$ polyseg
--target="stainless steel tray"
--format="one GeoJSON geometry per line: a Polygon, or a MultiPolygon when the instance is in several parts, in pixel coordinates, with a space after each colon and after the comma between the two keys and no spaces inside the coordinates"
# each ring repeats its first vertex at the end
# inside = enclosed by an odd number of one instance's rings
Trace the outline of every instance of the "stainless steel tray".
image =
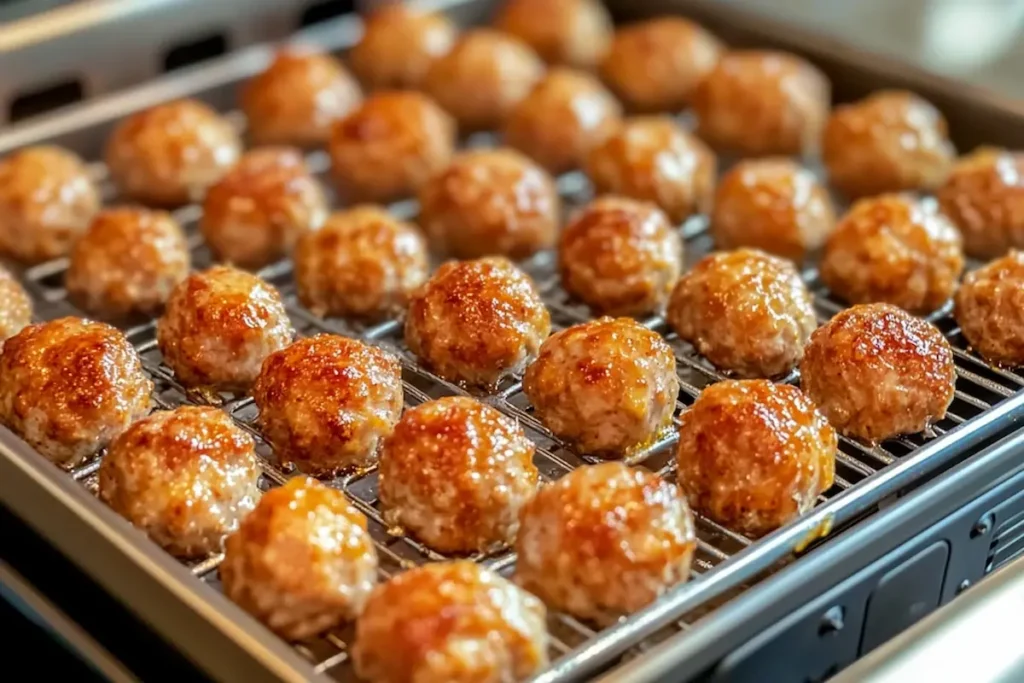
{"type": "MultiPolygon", "coordinates": [[[[692,581],[680,586],[655,604],[602,632],[564,615],[551,615],[554,664],[536,680],[559,681],[583,679],[639,644],[647,645],[690,626],[725,600],[806,550],[827,553],[827,543],[811,542],[875,509],[888,497],[938,471],[1014,424],[1024,413],[1024,374],[991,368],[969,353],[946,310],[933,317],[957,349],[958,391],[949,415],[931,434],[899,438],[871,448],[843,439],[834,487],[821,498],[815,511],[756,543],[701,518],[698,523],[700,542],[692,581]]],[[[100,583],[218,679],[297,680],[319,677],[350,679],[344,629],[291,649],[223,598],[217,590],[216,556],[188,567],[176,563],[91,496],[96,462],[64,474],[6,432],[0,437],[0,494],[4,503],[42,533],[100,583]]],[[[609,3],[623,14],[686,10],[734,42],[778,46],[807,53],[832,76],[840,97],[883,86],[908,85],[941,103],[957,123],[958,143],[970,144],[972,130],[992,133],[987,142],[1014,144],[1023,129],[1024,115],[989,97],[822,42],[711,3],[676,1],[633,3],[609,3]],[[953,112],[973,111],[975,126],[953,112]]],[[[112,124],[127,114],[175,97],[196,96],[228,111],[233,104],[237,84],[261,69],[272,55],[269,46],[240,51],[215,62],[0,133],[0,155],[25,145],[46,142],[65,145],[94,160],[112,124]]],[[[294,297],[289,263],[279,263],[260,273],[282,290],[299,334],[328,331],[359,337],[397,351],[403,357],[407,404],[465,391],[419,368],[402,343],[400,322],[392,321],[366,328],[341,320],[322,321],[303,310],[294,297]]],[[[387,535],[376,510],[375,478],[372,474],[335,481],[372,520],[385,575],[413,563],[441,559],[410,539],[387,535]]],[[[538,445],[538,464],[545,477],[554,478],[583,462],[539,424],[514,380],[486,400],[522,422],[538,445]]],[[[58,260],[22,271],[42,318],[78,313],[65,298],[61,283],[66,261],[58,260]]],[[[150,321],[125,328],[156,383],[156,403],[167,407],[191,400],[161,364],[150,321]]],[[[679,410],[692,402],[702,387],[724,378],[669,331],[663,320],[655,318],[643,322],[665,335],[676,351],[682,383],[679,410]]],[[[523,264],[537,280],[557,328],[587,319],[590,314],[560,291],[549,252],[523,264]]],[[[315,27],[300,38],[340,51],[359,35],[358,20],[347,18],[315,27]]],[[[712,248],[703,220],[695,219],[682,226],[690,263],[712,248]]],[[[484,19],[494,2],[483,0],[450,0],[441,4],[465,24],[484,19]]],[[[671,475],[672,437],[637,455],[636,460],[661,474],[671,475]]],[[[200,207],[188,206],[176,213],[191,234],[196,268],[209,263],[209,256],[194,230],[200,207]]],[[[570,208],[589,198],[587,181],[578,173],[559,178],[559,188],[570,208]]],[[[804,275],[815,292],[819,315],[824,320],[840,308],[821,287],[812,268],[804,275]]],[[[233,398],[224,408],[255,435],[251,399],[233,398]]],[[[501,571],[511,570],[515,556],[508,552],[474,558],[501,571]]],[[[101,163],[91,167],[110,201],[116,200],[101,163]]],[[[266,461],[265,485],[279,484],[287,475],[266,461]]],[[[414,217],[416,205],[407,201],[390,207],[397,214],[414,217]]],[[[328,163],[323,153],[313,153],[309,164],[322,172],[328,163]]],[[[495,144],[486,134],[467,141],[470,145],[495,144]]]]}

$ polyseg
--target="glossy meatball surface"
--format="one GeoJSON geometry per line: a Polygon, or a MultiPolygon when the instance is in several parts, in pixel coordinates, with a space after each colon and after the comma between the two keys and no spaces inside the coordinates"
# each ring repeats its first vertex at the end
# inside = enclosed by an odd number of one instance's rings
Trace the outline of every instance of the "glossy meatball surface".
{"type": "Polygon", "coordinates": [[[742,377],[774,377],[785,375],[799,363],[816,322],[811,295],[793,265],[786,260],[755,250],[742,250],[714,253],[704,258],[678,282],[671,296],[666,318],[681,338],[689,342],[714,365],[742,377]]]}
{"type": "Polygon", "coordinates": [[[697,134],[716,149],[749,156],[802,155],[817,149],[822,129],[828,116],[830,104],[830,85],[826,77],[815,67],[797,56],[785,53],[765,51],[737,51],[727,53],[696,88],[693,98],[693,106],[698,118],[697,134]]]}
{"type": "Polygon", "coordinates": [[[599,314],[618,315],[642,315],[656,312],[664,307],[682,268],[683,245],[681,237],[664,213],[652,204],[628,199],[606,196],[592,202],[575,215],[561,234],[558,257],[561,284],[567,292],[583,301],[599,314]]]}
{"type": "Polygon", "coordinates": [[[171,411],[159,411],[134,423],[111,444],[99,470],[99,495],[102,500],[167,551],[180,558],[196,558],[220,551],[224,537],[235,531],[243,517],[253,510],[260,495],[258,484],[260,472],[252,438],[232,421],[226,413],[214,408],[184,406],[171,411]]]}
{"type": "Polygon", "coordinates": [[[528,679],[548,665],[548,636],[546,628],[546,609],[538,599],[492,571],[467,561],[428,564],[400,573],[374,590],[356,626],[356,638],[352,653],[356,672],[363,679],[383,683],[511,683],[528,679]]]}
{"type": "Polygon", "coordinates": [[[302,472],[316,476],[326,476],[345,470],[374,464],[381,441],[390,434],[402,411],[403,399],[400,364],[394,356],[378,348],[338,335],[323,334],[301,340],[268,356],[253,387],[253,398],[260,412],[258,421],[263,434],[273,445],[278,459],[284,464],[295,463],[302,472]]]}
{"type": "Polygon", "coordinates": [[[553,180],[542,168],[518,152],[505,149],[468,151],[458,155],[447,168],[433,176],[419,191],[420,211],[419,222],[435,250],[463,259],[492,255],[503,255],[517,260],[554,245],[559,222],[560,201],[553,180]]]}
{"type": "Polygon", "coordinates": [[[277,53],[268,68],[248,82],[242,91],[240,103],[248,123],[247,134],[255,145],[293,145],[304,148],[320,146],[327,142],[332,124],[357,105],[361,98],[361,91],[355,80],[336,58],[312,48],[297,48],[293,47],[277,53]]]}
{"type": "Polygon", "coordinates": [[[1024,154],[994,149],[984,149],[963,158],[954,165],[944,184],[938,189],[937,196],[942,212],[953,221],[963,236],[965,252],[975,258],[990,259],[1003,255],[1011,248],[1024,249],[1024,154]]]}
{"type": "Polygon", "coordinates": [[[601,76],[630,110],[640,112],[660,112],[681,110],[691,103],[697,85],[711,72],[723,53],[723,46],[715,37],[698,25],[682,17],[659,17],[618,28],[610,48],[601,65],[601,76]]]}
{"type": "Polygon", "coordinates": [[[741,161],[722,177],[718,185],[711,215],[711,232],[717,247],[723,249],[749,247],[759,249],[798,262],[822,247],[835,226],[835,212],[828,192],[811,171],[786,158],[768,158],[741,161]]]}
{"type": "Polygon", "coordinates": [[[503,131],[506,144],[523,152],[554,174],[561,174],[583,165],[589,150],[612,134],[620,124],[621,107],[612,95],[593,77],[585,73],[557,67],[550,71],[524,99],[509,114],[503,131]]]}
{"type": "Polygon", "coordinates": [[[285,147],[268,147],[247,152],[235,167],[208,190],[204,201],[200,229],[215,258],[247,269],[261,268],[289,255],[300,237],[320,227],[328,214],[328,203],[320,185],[310,172],[298,150],[285,147]]]}
{"type": "Polygon", "coordinates": [[[963,334],[972,348],[990,362],[1008,366],[1024,366],[1024,253],[1012,249],[1008,254],[966,275],[956,294],[955,316],[963,334]]]}
{"type": "Polygon", "coordinates": [[[579,452],[613,458],[627,456],[656,440],[671,423],[679,389],[675,358],[670,347],[659,335],[630,318],[611,318],[605,317],[556,332],[542,346],[537,360],[527,368],[523,381],[523,389],[535,409],[536,415],[557,437],[566,441],[579,452]]]}
{"type": "Polygon", "coordinates": [[[829,175],[830,184],[850,198],[911,190],[933,190],[943,182],[956,156],[955,149],[949,140],[946,121],[940,112],[926,100],[906,91],[883,91],[858,102],[836,107],[829,118],[822,139],[822,156],[829,175]]]}
{"type": "Polygon", "coordinates": [[[629,119],[612,135],[590,151],[585,168],[597,194],[616,194],[654,203],[664,211],[673,222],[682,222],[693,214],[706,212],[710,207],[715,182],[716,158],[703,143],[687,133],[669,117],[652,116],[629,119]]]}
{"type": "Polygon", "coordinates": [[[953,224],[933,207],[910,196],[883,195],[858,201],[840,221],[826,244],[820,266],[821,279],[834,294],[849,303],[892,303],[912,313],[927,314],[939,308],[953,295],[964,266],[961,236],[953,224]]]}
{"type": "Polygon", "coordinates": [[[693,509],[732,531],[751,537],[763,536],[813,508],[819,495],[833,485],[837,444],[836,432],[807,396],[798,388],[765,380],[721,381],[706,388],[690,409],[682,413],[677,454],[677,480],[693,509]]]}
{"type": "Polygon", "coordinates": [[[237,161],[243,145],[231,124],[207,105],[195,100],[185,99],[158,105],[132,115],[118,124],[107,143],[105,158],[111,177],[123,197],[158,206],[176,206],[200,199],[206,189],[222,177],[237,161]]]}
{"type": "Polygon", "coordinates": [[[245,391],[255,379],[265,358],[290,343],[294,332],[280,295],[274,287],[253,275],[227,266],[216,266],[205,271],[193,274],[174,289],[157,327],[157,338],[164,362],[175,374],[178,381],[190,388],[245,391]]]}
{"type": "Polygon", "coordinates": [[[495,22],[496,28],[521,40],[535,50],[540,57],[550,64],[563,64],[580,68],[593,68],[599,64],[607,51],[612,39],[613,29],[611,18],[600,0],[506,0],[499,10],[495,22]]]}
{"type": "Polygon", "coordinates": [[[0,357],[0,421],[51,461],[66,468],[75,466],[104,448],[134,421],[148,412],[153,384],[144,373],[138,354],[121,332],[106,324],[68,317],[28,326],[5,342],[0,357]]]}
{"type": "Polygon", "coordinates": [[[676,486],[643,469],[628,467],[618,462],[580,467],[550,485],[544,486],[522,512],[517,548],[516,581],[543,600],[550,607],[604,625],[643,608],[674,585],[688,579],[696,541],[691,511],[676,486]]]}
{"type": "Polygon", "coordinates": [[[443,108],[454,116],[463,133],[499,128],[513,108],[526,96],[544,74],[544,63],[525,43],[514,37],[488,29],[476,29],[468,32],[461,37],[450,52],[433,63],[426,76],[424,83],[425,89],[443,108]]]}
{"type": "Polygon", "coordinates": [[[388,91],[372,95],[348,115],[336,123],[332,132],[328,150],[331,157],[333,178],[340,194],[347,201],[388,202],[412,195],[428,179],[446,166],[452,157],[455,141],[455,129],[453,121],[435,102],[425,95],[410,91],[388,91]]]}
{"type": "Polygon", "coordinates": [[[956,375],[953,356],[949,343],[934,326],[890,304],[868,304],[855,306],[840,313],[813,334],[801,364],[801,386],[841,434],[874,443],[896,435],[920,432],[943,417],[954,396],[956,375]]]}
{"type": "Polygon", "coordinates": [[[421,88],[430,66],[451,49],[457,38],[457,28],[443,13],[427,12],[398,3],[390,3],[372,12],[364,21],[363,34],[360,40],[348,53],[349,65],[366,87],[373,89],[404,88],[421,88]]]}
{"type": "Polygon", "coordinates": [[[24,288],[16,278],[5,268],[0,265],[0,350],[2,350],[4,341],[16,334],[31,323],[33,308],[32,301],[24,288]]]}
{"type": "Polygon", "coordinates": [[[535,448],[518,423],[489,406],[467,397],[446,397],[419,405],[407,411],[384,443],[380,459],[378,490],[385,520],[391,525],[406,529],[431,548],[443,553],[485,552],[510,544],[514,539],[519,525],[518,512],[536,492],[539,474],[532,460],[535,448]]]}
{"type": "Polygon", "coordinates": [[[415,227],[392,217],[383,209],[371,206],[358,206],[331,215],[320,230],[309,234],[300,240],[294,255],[295,275],[299,296],[303,304],[315,314],[373,319],[402,311],[411,293],[428,278],[429,262],[425,239],[415,227]]]}
{"type": "Polygon", "coordinates": [[[84,233],[101,204],[99,191],[81,160],[72,153],[53,146],[37,146],[20,150],[0,161],[0,248],[7,255],[25,263],[37,263],[66,255],[74,242],[84,233]]]}
{"type": "Polygon", "coordinates": [[[412,294],[405,324],[405,341],[409,348],[428,367],[444,379],[484,388],[493,387],[504,377],[521,372],[535,356],[550,332],[550,315],[530,278],[505,258],[491,257],[473,261],[447,262],[423,285],[412,294]]]}
{"type": "Polygon", "coordinates": [[[227,596],[283,638],[290,640],[303,640],[357,617],[376,583],[378,560],[365,517],[348,502],[344,494],[308,478],[296,477],[264,494],[253,512],[243,519],[238,530],[226,538],[224,559],[220,566],[220,576],[227,596]]]}
{"type": "Polygon", "coordinates": [[[154,313],[161,309],[175,287],[188,276],[191,260],[188,246],[183,230],[170,214],[162,211],[130,207],[104,209],[96,217],[87,231],[73,247],[65,280],[68,295],[78,306],[92,314],[110,318],[118,318],[133,313],[154,313]]]}

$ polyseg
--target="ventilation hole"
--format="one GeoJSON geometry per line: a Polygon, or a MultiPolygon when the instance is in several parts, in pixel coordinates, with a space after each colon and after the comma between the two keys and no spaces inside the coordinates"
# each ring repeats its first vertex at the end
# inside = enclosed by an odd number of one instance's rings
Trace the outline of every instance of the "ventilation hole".
{"type": "Polygon", "coordinates": [[[21,120],[81,101],[84,96],[84,89],[82,83],[77,79],[70,79],[53,84],[47,87],[35,89],[16,96],[10,104],[9,117],[12,122],[21,120]]]}
{"type": "Polygon", "coordinates": [[[164,71],[171,71],[199,63],[226,54],[228,47],[226,36],[222,33],[215,33],[175,46],[168,51],[164,60],[164,71]]]}
{"type": "Polygon", "coordinates": [[[301,16],[300,23],[300,28],[302,28],[327,21],[355,11],[355,4],[353,0],[320,0],[308,6],[301,16]]]}

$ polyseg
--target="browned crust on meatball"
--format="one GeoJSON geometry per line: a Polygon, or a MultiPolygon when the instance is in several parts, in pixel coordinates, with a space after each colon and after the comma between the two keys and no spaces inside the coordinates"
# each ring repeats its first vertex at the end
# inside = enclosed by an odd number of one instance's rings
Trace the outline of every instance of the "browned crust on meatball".
{"type": "Polygon", "coordinates": [[[444,14],[424,11],[398,3],[391,3],[373,11],[365,19],[362,39],[348,52],[350,66],[365,86],[372,89],[403,88],[421,88],[430,66],[451,49],[457,38],[457,27],[444,14]]]}
{"type": "Polygon", "coordinates": [[[1008,254],[968,274],[956,294],[955,316],[963,334],[972,348],[989,361],[1000,365],[1011,366],[1024,365],[1024,253],[1012,249],[1008,254]]]}
{"type": "Polygon", "coordinates": [[[5,268],[0,265],[0,350],[2,350],[4,341],[16,334],[31,323],[33,308],[32,302],[29,296],[18,280],[5,268]]]}
{"type": "Polygon", "coordinates": [[[501,7],[495,21],[496,28],[514,36],[526,43],[548,64],[563,64],[581,68],[592,68],[598,66],[612,42],[613,28],[611,17],[600,0],[506,0],[501,7]]]}

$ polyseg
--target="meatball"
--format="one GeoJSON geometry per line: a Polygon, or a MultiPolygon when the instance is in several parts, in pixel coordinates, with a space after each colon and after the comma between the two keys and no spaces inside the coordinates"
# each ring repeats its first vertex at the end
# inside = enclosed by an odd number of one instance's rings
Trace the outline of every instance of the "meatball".
{"type": "Polygon", "coordinates": [[[499,128],[509,113],[530,91],[544,74],[544,63],[526,44],[511,36],[486,29],[476,29],[465,34],[450,52],[433,63],[427,73],[424,83],[426,89],[442,107],[454,116],[463,132],[469,132],[499,128]]]}
{"type": "Polygon", "coordinates": [[[85,231],[101,204],[99,191],[80,159],[72,153],[55,147],[42,146],[23,149],[0,161],[0,249],[6,255],[26,263],[37,263],[66,255],[74,242],[85,231]]]}
{"type": "Polygon", "coordinates": [[[200,199],[206,189],[222,177],[239,159],[243,147],[238,135],[230,123],[206,105],[196,100],[181,100],[156,106],[130,116],[117,126],[108,141],[105,156],[110,175],[122,196],[158,206],[176,206],[200,199]]]}
{"type": "Polygon", "coordinates": [[[243,519],[238,530],[226,538],[224,559],[219,568],[225,595],[286,640],[303,640],[357,617],[370,595],[377,578],[378,560],[365,517],[349,503],[343,493],[306,477],[295,477],[287,483],[264,494],[253,512],[243,519]]]}
{"type": "Polygon", "coordinates": [[[718,150],[751,156],[800,155],[815,151],[830,108],[830,85],[826,77],[811,64],[794,55],[776,52],[739,51],[726,54],[697,87],[693,96],[693,105],[698,118],[698,135],[718,150]]]}
{"type": "Polygon", "coordinates": [[[193,274],[174,289],[157,327],[157,340],[164,362],[175,374],[179,382],[189,387],[204,390],[245,391],[255,379],[265,358],[290,343],[294,332],[279,293],[269,284],[251,274],[225,266],[216,266],[205,271],[193,274]]]}
{"type": "Polygon", "coordinates": [[[919,432],[943,418],[954,397],[956,375],[953,355],[949,343],[933,325],[890,304],[862,304],[841,312],[813,333],[800,367],[802,387],[841,434],[873,443],[898,435],[919,432]]]}
{"type": "Polygon", "coordinates": [[[389,524],[406,529],[433,549],[443,553],[487,552],[511,543],[517,533],[519,511],[536,492],[539,474],[532,460],[535,448],[518,423],[493,408],[467,397],[446,397],[422,404],[406,412],[384,444],[381,452],[378,487],[384,518],[389,524]]]}
{"type": "Polygon", "coordinates": [[[693,518],[686,501],[676,486],[645,470],[615,462],[581,467],[542,489],[523,510],[517,544],[516,581],[543,600],[550,607],[603,625],[643,608],[674,585],[687,580],[696,543],[693,518]]]}
{"type": "Polygon", "coordinates": [[[597,66],[605,55],[612,40],[613,28],[610,16],[600,0],[505,0],[498,13],[495,23],[496,28],[521,40],[532,48],[548,64],[563,64],[575,67],[589,69],[597,66]]]}
{"type": "Polygon", "coordinates": [[[677,460],[678,483],[694,510],[733,531],[752,537],[763,536],[813,508],[818,496],[833,485],[837,444],[836,432],[807,396],[798,388],[765,380],[722,381],[707,387],[690,409],[681,414],[677,460]]]}
{"type": "Polygon", "coordinates": [[[527,368],[523,381],[523,390],[535,409],[536,415],[555,435],[582,453],[614,458],[629,455],[655,441],[670,426],[679,390],[675,358],[670,347],[659,335],[630,318],[615,319],[606,317],[562,330],[553,335],[542,345],[537,360],[527,368]]]}
{"type": "Polygon", "coordinates": [[[19,282],[7,269],[0,266],[0,350],[2,350],[4,341],[16,334],[31,323],[33,308],[31,300],[26,291],[19,282]]]}
{"type": "Polygon", "coordinates": [[[912,313],[925,314],[936,310],[952,296],[964,266],[961,236],[951,222],[930,204],[902,195],[884,195],[859,200],[839,222],[826,244],[820,266],[820,275],[823,282],[835,295],[849,303],[890,302],[912,313]]]}
{"type": "Polygon", "coordinates": [[[0,354],[0,421],[48,459],[67,468],[75,466],[104,448],[134,421],[148,412],[153,384],[143,371],[139,356],[123,334],[107,324],[68,317],[28,326],[6,341],[0,354]]]}
{"type": "Polygon", "coordinates": [[[626,26],[618,30],[601,66],[602,77],[631,110],[641,112],[677,111],[691,104],[696,86],[709,74],[721,57],[724,47],[715,37],[698,25],[681,17],[660,17],[626,26]]]}
{"type": "Polygon", "coordinates": [[[1024,153],[1010,152],[994,149],[983,149],[965,157],[954,165],[944,184],[938,189],[937,196],[943,213],[953,220],[962,235],[966,253],[978,259],[989,259],[1003,255],[1011,248],[1024,249],[1024,153]]]}
{"type": "Polygon", "coordinates": [[[342,198],[350,202],[365,201],[387,202],[413,195],[417,188],[450,162],[455,144],[455,127],[453,121],[433,100],[422,94],[409,91],[393,91],[374,94],[353,111],[334,125],[329,145],[333,178],[342,198]]]}
{"type": "Polygon", "coordinates": [[[521,259],[554,245],[559,222],[560,202],[554,182],[544,170],[517,152],[505,149],[468,151],[457,156],[449,166],[422,186],[419,193],[420,211],[419,222],[435,249],[458,258],[466,259],[489,255],[504,255],[514,259],[521,259]]]}
{"type": "Polygon", "coordinates": [[[391,354],[353,339],[326,333],[298,341],[268,356],[253,387],[253,399],[259,410],[259,425],[264,435],[273,445],[278,459],[284,464],[295,463],[302,472],[315,476],[328,476],[347,469],[367,467],[375,463],[380,442],[391,433],[402,412],[403,394],[400,363],[391,354]]]}
{"type": "Polygon", "coordinates": [[[548,634],[546,628],[546,610],[539,600],[491,570],[466,561],[427,564],[399,574],[374,590],[356,626],[356,636],[352,654],[356,672],[362,679],[383,683],[462,683],[523,681],[547,666],[548,634]]]}
{"type": "Polygon", "coordinates": [[[812,296],[792,263],[756,250],[741,249],[736,251],[714,253],[704,258],[679,281],[672,293],[666,318],[677,334],[717,367],[742,377],[779,377],[791,371],[801,360],[806,345],[816,325],[812,296]]]}
{"type": "Polygon", "coordinates": [[[687,133],[672,118],[651,116],[630,119],[612,135],[591,150],[586,163],[586,171],[598,194],[617,194],[657,204],[673,222],[682,222],[694,214],[704,213],[710,208],[716,173],[716,158],[705,145],[687,133]]]}
{"type": "Polygon", "coordinates": [[[835,226],[835,213],[829,193],[812,172],[787,159],[769,158],[765,159],[741,161],[722,177],[717,188],[711,219],[711,232],[718,248],[729,249],[752,247],[798,262],[822,247],[835,226]]]}
{"type": "Polygon", "coordinates": [[[173,555],[184,558],[196,558],[220,551],[224,538],[237,529],[242,518],[254,509],[260,494],[258,483],[260,472],[252,438],[219,409],[204,407],[181,407],[171,411],[161,411],[134,423],[111,443],[99,469],[99,496],[103,501],[173,555]]]}
{"type": "Polygon", "coordinates": [[[200,230],[215,259],[255,270],[288,256],[301,235],[319,228],[328,214],[328,204],[320,184],[310,173],[300,153],[296,149],[268,147],[247,152],[235,167],[209,189],[204,201],[200,230]]]}
{"type": "Polygon", "coordinates": [[[174,288],[188,276],[191,263],[189,249],[183,230],[171,215],[163,211],[122,207],[101,211],[86,232],[73,247],[65,279],[66,288],[71,299],[81,308],[92,314],[110,318],[119,318],[132,313],[152,314],[162,308],[174,288]]]}
{"type": "Polygon", "coordinates": [[[426,280],[429,272],[429,264],[426,242],[414,226],[393,218],[383,209],[371,206],[359,206],[331,215],[321,230],[307,234],[299,242],[294,255],[295,278],[299,297],[303,304],[316,315],[345,316],[374,319],[397,313],[404,308],[411,292],[426,280]]]}
{"type": "Polygon", "coordinates": [[[930,103],[911,93],[903,91],[882,91],[856,103],[837,106],[829,118],[822,139],[822,155],[831,185],[850,198],[909,190],[934,190],[944,181],[957,154],[948,137],[947,124],[941,113],[930,103]]]}
{"type": "Polygon", "coordinates": [[[405,324],[405,342],[421,362],[444,379],[487,388],[494,386],[504,377],[521,372],[535,356],[550,332],[550,315],[531,279],[505,258],[491,257],[472,261],[453,261],[443,264],[432,278],[412,294],[405,324]]]}
{"type": "Polygon", "coordinates": [[[393,2],[374,11],[364,20],[364,30],[361,39],[348,53],[350,66],[365,86],[372,89],[409,88],[417,89],[422,87],[428,70],[434,62],[449,52],[457,38],[457,27],[441,13],[424,11],[393,2]]]}
{"type": "Polygon", "coordinates": [[[311,48],[290,48],[279,52],[266,70],[252,79],[245,85],[240,98],[241,107],[247,118],[249,139],[256,145],[294,145],[305,148],[321,146],[327,142],[332,124],[353,108],[361,100],[361,91],[355,80],[335,58],[311,48]]]}
{"type": "Polygon", "coordinates": [[[583,301],[598,313],[613,315],[642,315],[657,312],[663,308],[682,267],[683,244],[679,234],[662,211],[651,204],[617,197],[605,197],[595,200],[578,212],[561,234],[558,257],[561,283],[565,290],[583,301]]]}
{"type": "Polygon", "coordinates": [[[504,126],[504,143],[525,153],[554,174],[564,173],[583,165],[590,149],[604,140],[620,125],[621,107],[611,94],[595,79],[587,74],[562,68],[552,70],[511,112],[504,126]]]}
{"type": "Polygon", "coordinates": [[[964,336],[972,348],[991,362],[1007,366],[1024,366],[1024,253],[1012,249],[1008,254],[967,275],[956,294],[955,315],[964,336]]]}

